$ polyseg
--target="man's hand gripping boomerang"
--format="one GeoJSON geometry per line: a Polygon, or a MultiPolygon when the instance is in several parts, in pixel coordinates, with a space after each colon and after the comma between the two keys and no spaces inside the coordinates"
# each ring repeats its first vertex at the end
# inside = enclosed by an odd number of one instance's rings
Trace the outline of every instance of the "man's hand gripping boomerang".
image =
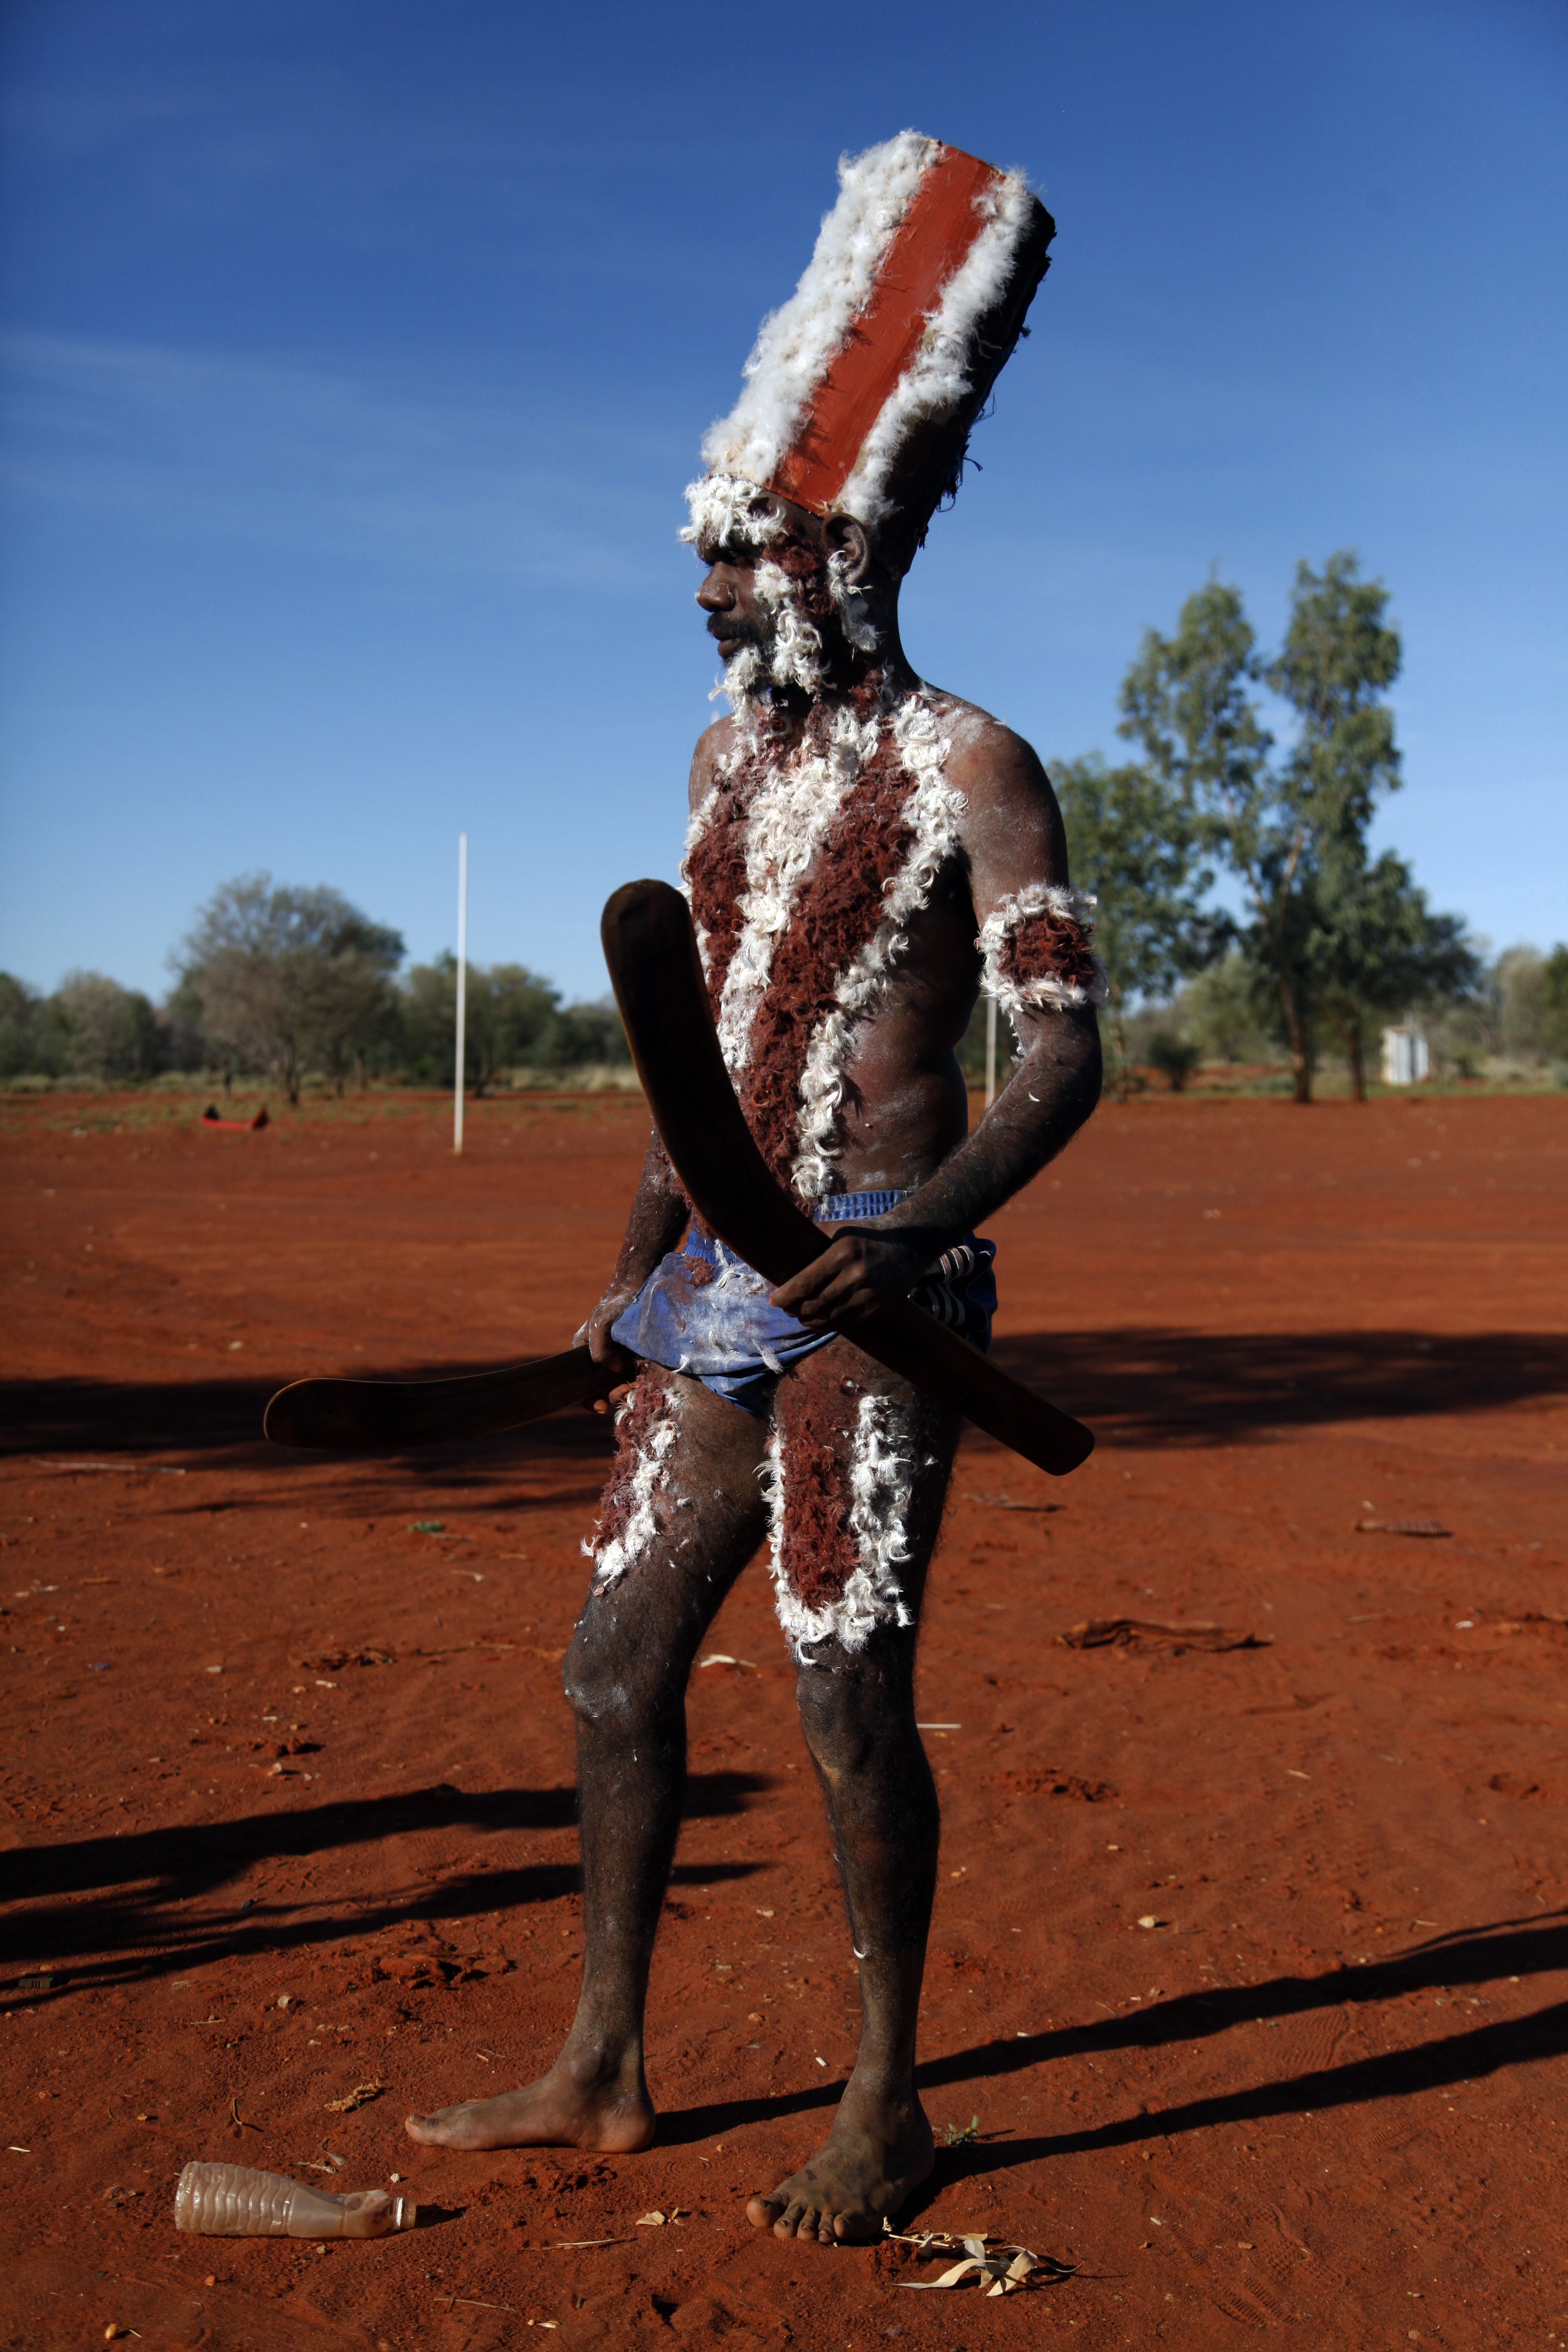
{"type": "MultiPolygon", "coordinates": [[[[712,1231],[777,1287],[829,1248],[831,1237],[805,1214],[772,1177],[750,1132],[721,1056],[686,902],[667,884],[644,880],[622,887],[605,906],[600,931],[629,1046],[667,1154],[694,1205],[712,1231]]],[[[324,1449],[395,1449],[500,1432],[571,1404],[603,1397],[635,1375],[635,1360],[618,1349],[600,1364],[581,1346],[563,1354],[468,1378],[411,1382],[311,1379],[279,1391],[266,1410],[265,1433],[276,1443],[324,1449]]],[[[851,1337],[859,1349],[1052,1475],[1065,1475],[1087,1459],[1095,1441],[1084,1426],[1011,1379],[978,1350],[907,1299],[855,1317],[851,1337]]]]}

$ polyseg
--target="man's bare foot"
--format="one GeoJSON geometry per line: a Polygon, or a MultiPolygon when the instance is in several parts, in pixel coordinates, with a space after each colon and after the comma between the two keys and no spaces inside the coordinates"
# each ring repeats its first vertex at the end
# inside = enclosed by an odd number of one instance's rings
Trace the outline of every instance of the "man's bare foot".
{"type": "Polygon", "coordinates": [[[457,2104],[426,2116],[407,2116],[405,2129],[419,2144],[471,2151],[524,2146],[566,2146],[615,2152],[634,2152],[647,2147],[654,2136],[655,2114],[638,2063],[613,2076],[598,2069],[587,2083],[563,2057],[539,2081],[506,2094],[457,2104]]]}
{"type": "Polygon", "coordinates": [[[746,2216],[756,2227],[772,2227],[775,2235],[835,2242],[863,2242],[881,2236],[883,2216],[892,2214],[930,2174],[934,2163],[932,2133],[922,2108],[912,2095],[892,2103],[858,2094],[851,2081],[825,2147],[768,2195],[751,2199],[746,2216]]]}

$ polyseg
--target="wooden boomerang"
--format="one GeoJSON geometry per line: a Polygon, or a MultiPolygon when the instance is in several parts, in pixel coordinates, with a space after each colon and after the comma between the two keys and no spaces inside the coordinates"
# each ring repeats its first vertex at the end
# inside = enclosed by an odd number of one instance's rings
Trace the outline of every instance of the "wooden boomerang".
{"type": "MultiPolygon", "coordinates": [[[[775,1286],[787,1281],[830,1247],[830,1236],[801,1211],[773,1179],[748,1128],[721,1055],[688,907],[678,891],[656,880],[626,884],[607,901],[600,926],[605,952],[627,1040],[666,1151],[694,1205],[714,1233],[775,1286]]],[[[1010,1378],[975,1348],[907,1299],[879,1307],[847,1333],[855,1346],[1052,1475],[1067,1475],[1087,1459],[1095,1441],[1088,1429],[1010,1378]]]]}
{"type": "MultiPolygon", "coordinates": [[[[728,1244],[776,1285],[788,1279],[828,1247],[828,1238],[777,1186],[746,1127],[720,1054],[686,903],[663,883],[628,884],[608,901],[601,926],[605,953],[631,1048],[664,1144],[695,1205],[728,1244]]],[[[570,1405],[590,1402],[636,1376],[637,1360],[618,1349],[602,1365],[581,1349],[478,1375],[423,1382],[308,1378],[277,1391],[265,1412],[264,1433],[272,1443],[310,1449],[387,1451],[498,1433],[570,1405]]],[[[1078,1467],[1094,1446],[1091,1432],[1010,1379],[966,1342],[912,1304],[900,1302],[856,1325],[851,1337],[864,1350],[1055,1476],[1078,1467]]]]}
{"type": "Polygon", "coordinates": [[[595,1363],[584,1346],[563,1353],[476,1375],[414,1381],[312,1378],[293,1382],[274,1394],[266,1410],[263,1433],[275,1444],[321,1450],[390,1450],[483,1436],[517,1427],[569,1405],[588,1402],[637,1377],[637,1360],[616,1349],[604,1363],[595,1363]]]}

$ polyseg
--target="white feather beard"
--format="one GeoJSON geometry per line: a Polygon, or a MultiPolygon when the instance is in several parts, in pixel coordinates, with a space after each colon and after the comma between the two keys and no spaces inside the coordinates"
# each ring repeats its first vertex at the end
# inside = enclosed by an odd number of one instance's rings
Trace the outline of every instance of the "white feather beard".
{"type": "Polygon", "coordinates": [[[771,1439],[763,1479],[770,1513],[771,1562],[779,1622],[799,1663],[802,1646],[834,1636],[851,1654],[860,1650],[876,1626],[889,1622],[907,1629],[913,1622],[897,1572],[910,1558],[906,1524],[913,1486],[913,1454],[908,1433],[897,1427],[898,1416],[889,1400],[868,1393],[860,1399],[850,1459],[848,1525],[859,1557],[840,1597],[822,1609],[808,1608],[790,1588],[782,1558],[786,1466],[779,1437],[771,1439]]]}
{"type": "Polygon", "coordinates": [[[984,962],[984,989],[1005,1013],[1018,1040],[1018,1020],[1026,1009],[1064,1009],[1089,1004],[1101,1005],[1108,1000],[1108,984],[1103,969],[1097,961],[1095,981],[1086,985],[1048,973],[1020,983],[1001,973],[1000,960],[1006,936],[1022,923],[1045,912],[1092,932],[1096,897],[1068,887],[1033,882],[1019,892],[1005,897],[987,916],[975,942],[984,962]]]}
{"type": "Polygon", "coordinates": [[[925,171],[943,152],[939,142],[908,131],[839,163],[840,196],[822,221],[813,257],[792,298],[764,320],[743,371],[744,388],[731,414],[709,427],[701,452],[711,473],[766,482],[795,439],[817,385],[870,296],[885,255],[925,171]]]}
{"type": "Polygon", "coordinates": [[[800,585],[775,562],[763,557],[753,568],[754,595],[772,623],[772,636],[765,654],[766,675],[770,685],[783,688],[795,688],[816,699],[822,688],[822,638],[814,623],[806,616],[800,585]]]}
{"type": "MultiPolygon", "coordinates": [[[[637,1564],[656,1532],[654,1501],[662,1481],[663,1465],[676,1441],[677,1424],[672,1404],[668,1400],[663,1412],[650,1426],[629,1481],[633,1506],[621,1534],[599,1549],[590,1538],[583,1539],[581,1551],[595,1561],[595,1587],[599,1590],[613,1584],[637,1564]]],[[[617,1420],[630,1408],[630,1397],[622,1403],[617,1420]]]]}
{"type": "MultiPolygon", "coordinates": [[[[744,643],[726,661],[722,674],[710,692],[710,700],[727,696],[736,716],[746,721],[753,696],[768,688],[798,688],[816,700],[822,688],[822,638],[805,609],[801,586],[775,562],[759,553],[753,570],[754,593],[771,623],[771,635],[765,646],[744,643]]],[[[730,542],[756,551],[755,536],[730,542]]],[[[829,589],[838,602],[830,575],[829,589]]]]}
{"type": "Polygon", "coordinates": [[[803,1200],[811,1201],[831,1192],[840,1148],[835,1134],[855,1027],[889,984],[893,962],[907,946],[906,924],[927,902],[938,873],[957,846],[965,798],[942,772],[952,744],[940,735],[928,703],[919,692],[908,698],[890,720],[903,766],[917,780],[902,812],[916,835],[904,865],[886,886],[882,917],[871,940],[862,948],[835,985],[835,1006],[814,1027],[800,1083],[802,1107],[796,1119],[800,1147],[791,1169],[795,1190],[803,1200]]]}
{"type": "Polygon", "coordinates": [[[763,786],[752,806],[746,827],[746,887],[739,905],[742,926],[723,988],[717,1026],[726,1066],[733,1077],[746,1066],[752,1023],[768,982],[776,944],[787,929],[796,894],[819,843],[876,750],[880,731],[879,716],[861,723],[848,706],[838,706],[831,715],[827,751],[786,758],[763,786]]]}

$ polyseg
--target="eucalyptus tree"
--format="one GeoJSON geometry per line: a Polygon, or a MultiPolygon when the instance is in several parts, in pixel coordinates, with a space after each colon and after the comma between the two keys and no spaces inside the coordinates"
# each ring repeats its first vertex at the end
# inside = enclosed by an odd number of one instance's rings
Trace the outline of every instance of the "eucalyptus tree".
{"type": "Polygon", "coordinates": [[[1222,856],[1240,881],[1251,918],[1246,944],[1275,989],[1298,1102],[1311,1099],[1314,985],[1321,961],[1322,878],[1327,867],[1365,864],[1365,836],[1377,800],[1400,782],[1400,759],[1385,694],[1400,669],[1401,640],[1386,618],[1387,593],[1380,582],[1361,580],[1354,552],[1340,550],[1316,573],[1305,561],[1298,565],[1285,640],[1273,662],[1263,661],[1238,589],[1212,579],[1184,603],[1173,637],[1149,631],[1122,686],[1121,733],[1142,745],[1150,769],[1191,816],[1201,842],[1222,856]],[[1260,709],[1259,688],[1270,688],[1295,715],[1295,740],[1281,758],[1260,709]]]}
{"type": "Polygon", "coordinates": [[[398,932],[374,922],[334,889],[274,886],[269,876],[258,873],[223,884],[200,911],[177,964],[181,982],[200,1004],[202,1028],[211,1045],[241,1066],[270,1071],[295,1104],[307,1069],[321,1069],[342,1087],[350,1061],[384,1029],[391,1008],[390,982],[404,954],[398,932]]]}
{"type": "Polygon", "coordinates": [[[1074,884],[1096,896],[1095,946],[1108,974],[1108,1011],[1118,1079],[1124,1087],[1128,1064],[1123,1024],[1129,1004],[1139,997],[1163,997],[1220,952],[1230,927],[1225,918],[1202,906],[1215,875],[1201,855],[1197,825],[1180,791],[1149,768],[1136,763],[1110,768],[1099,753],[1053,764],[1051,776],[1063,814],[1074,884]]]}

